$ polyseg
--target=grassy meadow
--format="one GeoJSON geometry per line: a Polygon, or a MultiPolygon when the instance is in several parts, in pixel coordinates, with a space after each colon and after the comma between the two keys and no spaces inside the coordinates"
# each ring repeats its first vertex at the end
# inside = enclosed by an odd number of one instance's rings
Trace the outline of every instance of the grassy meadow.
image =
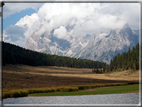
{"type": "Polygon", "coordinates": [[[121,86],[107,87],[102,87],[94,89],[82,91],[70,92],[58,92],[54,93],[56,92],[52,93],[43,93],[29,94],[29,96],[66,96],[71,95],[69,96],[74,95],[89,95],[104,94],[108,94],[121,93],[136,92],[140,91],[139,90],[139,85],[138,84],[136,85],[131,85],[125,86],[121,86]]]}
{"type": "MultiPolygon", "coordinates": [[[[83,90],[99,87],[111,86],[124,85],[129,85],[129,83],[138,83],[139,79],[139,71],[128,70],[124,71],[118,71],[110,73],[100,74],[98,74],[92,73],[92,69],[82,68],[69,68],[65,67],[45,66],[38,66],[36,67],[24,65],[7,65],[2,67],[2,88],[3,98],[11,97],[26,96],[30,94],[37,93],[48,93],[67,92],[82,92],[79,90],[82,90],[80,87],[90,87],[88,88],[83,88],[83,90]]],[[[131,90],[129,91],[133,91],[135,90],[131,90]]]]}

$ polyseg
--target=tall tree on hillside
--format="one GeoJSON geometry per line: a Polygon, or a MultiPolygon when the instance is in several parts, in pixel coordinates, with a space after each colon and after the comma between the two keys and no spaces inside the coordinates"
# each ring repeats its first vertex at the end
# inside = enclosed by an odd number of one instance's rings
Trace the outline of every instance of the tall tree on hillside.
{"type": "Polygon", "coordinates": [[[106,64],[104,64],[103,70],[104,74],[106,70],[106,64]]]}
{"type": "MultiPolygon", "coordinates": [[[[110,62],[110,71],[115,71],[115,70],[120,68],[121,69],[127,69],[125,70],[131,69],[138,70],[139,68],[139,43],[134,47],[133,46],[132,51],[129,47],[128,52],[125,52],[120,55],[119,53],[115,56],[113,58],[110,62]]],[[[142,49],[142,46],[141,47],[142,49]]]]}
{"type": "Polygon", "coordinates": [[[111,58],[110,65],[110,71],[114,70],[113,69],[113,62],[111,58]]]}

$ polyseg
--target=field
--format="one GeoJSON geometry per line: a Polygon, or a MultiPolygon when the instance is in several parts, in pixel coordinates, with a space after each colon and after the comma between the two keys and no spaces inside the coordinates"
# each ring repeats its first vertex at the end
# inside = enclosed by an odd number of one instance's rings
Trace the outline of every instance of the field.
{"type": "Polygon", "coordinates": [[[114,84],[123,83],[134,82],[138,82],[139,80],[139,71],[134,71],[130,70],[118,72],[118,71],[111,73],[100,74],[96,74],[92,73],[92,69],[82,68],[84,69],[74,68],[61,67],[49,66],[38,66],[36,67],[24,65],[7,65],[2,68],[2,79],[3,93],[25,90],[34,89],[50,89],[67,88],[75,88],[79,86],[84,86],[99,85],[114,84]]]}
{"type": "Polygon", "coordinates": [[[92,95],[101,94],[110,94],[114,93],[112,94],[117,93],[121,93],[136,92],[140,92],[138,91],[139,89],[139,85],[129,85],[127,86],[120,86],[108,87],[104,87],[92,89],[89,89],[84,91],[70,92],[62,92],[48,93],[43,93],[29,94],[29,96],[66,96],[71,95],[69,96],[74,95],[90,95],[94,94],[92,95]]]}

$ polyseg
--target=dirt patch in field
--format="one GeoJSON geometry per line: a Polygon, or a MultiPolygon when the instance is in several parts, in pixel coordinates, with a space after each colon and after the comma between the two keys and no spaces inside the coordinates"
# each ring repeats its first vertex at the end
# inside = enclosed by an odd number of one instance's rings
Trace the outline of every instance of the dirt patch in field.
{"type": "Polygon", "coordinates": [[[80,85],[84,85],[101,84],[116,83],[120,83],[129,82],[127,81],[113,80],[97,79],[82,78],[72,77],[61,77],[55,76],[39,75],[41,76],[34,74],[24,74],[18,73],[20,74],[12,73],[3,73],[3,78],[2,76],[3,82],[3,88],[10,89],[15,89],[32,88],[49,87],[66,86],[80,85]]]}
{"type": "Polygon", "coordinates": [[[23,65],[9,65],[3,67],[2,78],[2,85],[4,90],[26,89],[37,88],[41,88],[60,87],[70,86],[85,85],[92,85],[101,84],[120,83],[125,83],[129,81],[138,81],[138,76],[133,79],[132,77],[132,79],[127,76],[127,77],[125,76],[117,77],[110,74],[94,74],[92,73],[92,69],[80,69],[76,68],[58,67],[35,67],[23,65]]]}

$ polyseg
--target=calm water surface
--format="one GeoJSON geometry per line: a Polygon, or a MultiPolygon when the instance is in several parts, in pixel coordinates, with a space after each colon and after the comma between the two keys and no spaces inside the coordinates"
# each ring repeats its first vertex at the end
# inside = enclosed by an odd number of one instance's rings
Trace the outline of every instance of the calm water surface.
{"type": "Polygon", "coordinates": [[[130,93],[126,94],[113,94],[97,95],[90,95],[74,96],[54,96],[38,97],[29,97],[13,98],[8,98],[3,100],[3,104],[139,104],[139,93],[130,93]]]}

